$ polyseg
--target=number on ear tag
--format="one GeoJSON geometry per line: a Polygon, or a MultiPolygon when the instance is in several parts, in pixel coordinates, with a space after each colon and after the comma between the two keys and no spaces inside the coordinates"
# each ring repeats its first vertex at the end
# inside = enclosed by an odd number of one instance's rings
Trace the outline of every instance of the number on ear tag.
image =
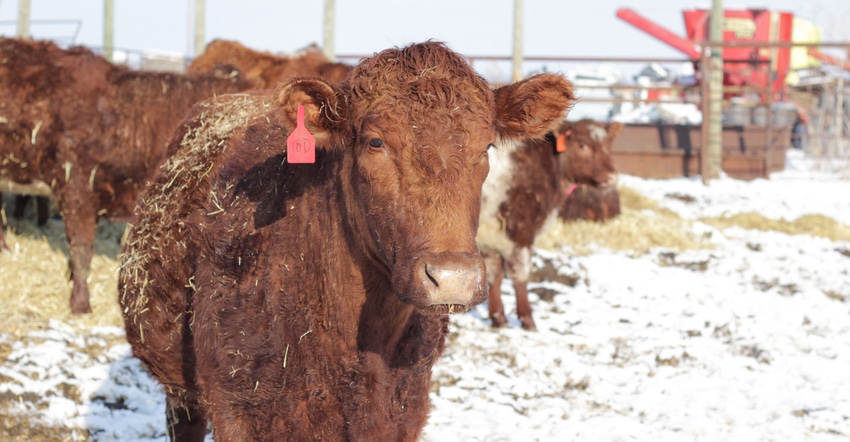
{"type": "Polygon", "coordinates": [[[315,140],[313,136],[305,126],[305,118],[303,105],[299,105],[297,111],[297,128],[287,137],[287,162],[291,164],[302,163],[315,163],[315,140]]]}

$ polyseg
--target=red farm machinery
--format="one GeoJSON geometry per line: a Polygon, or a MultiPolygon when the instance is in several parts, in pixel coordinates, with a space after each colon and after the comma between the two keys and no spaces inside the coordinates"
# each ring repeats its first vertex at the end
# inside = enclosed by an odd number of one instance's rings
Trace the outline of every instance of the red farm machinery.
{"type": "MultiPolygon", "coordinates": [[[[722,168],[729,176],[746,179],[764,177],[785,167],[785,151],[799,135],[794,127],[806,127],[800,123],[806,120],[806,108],[811,103],[801,103],[800,94],[788,85],[799,83],[797,71],[816,65],[825,56],[813,48],[793,47],[794,43],[817,43],[820,39],[819,32],[801,32],[816,27],[790,13],[759,9],[724,9],[723,39],[719,45],[709,43],[711,11],[704,9],[690,9],[682,11],[686,35],[682,36],[657,24],[629,8],[620,8],[616,16],[683,53],[695,66],[697,86],[701,84],[710,48],[722,51],[724,112],[722,168]]],[[[668,125],[660,124],[630,124],[615,149],[615,161],[622,172],[651,177],[667,177],[696,175],[700,173],[700,148],[705,142],[700,125],[668,125]]],[[[706,96],[704,86],[699,95],[706,96]]]]}

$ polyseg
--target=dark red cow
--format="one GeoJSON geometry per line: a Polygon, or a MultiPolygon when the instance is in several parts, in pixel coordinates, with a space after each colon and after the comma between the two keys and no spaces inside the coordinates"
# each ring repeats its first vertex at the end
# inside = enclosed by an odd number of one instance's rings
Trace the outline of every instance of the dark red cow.
{"type": "Polygon", "coordinates": [[[449,313],[464,311],[486,298],[485,268],[475,241],[482,185],[489,169],[487,147],[496,141],[543,135],[557,123],[573,101],[572,85],[560,75],[544,74],[494,90],[457,54],[435,41],[384,51],[362,61],[340,86],[305,78],[286,80],[274,91],[217,97],[197,107],[176,134],[162,174],[143,196],[124,242],[119,279],[120,301],[132,350],[166,388],[169,434],[175,439],[201,441],[209,420],[217,441],[311,440],[416,441],[428,417],[431,368],[444,349],[449,313]],[[316,138],[316,164],[288,164],[287,137],[296,127],[297,108],[303,104],[307,130],[316,138]]]}
{"type": "Polygon", "coordinates": [[[63,50],[51,42],[0,38],[0,151],[0,180],[48,187],[55,198],[64,222],[69,245],[69,259],[73,282],[70,304],[74,313],[91,312],[86,281],[92,256],[97,219],[127,220],[133,211],[138,193],[154,175],[164,156],[170,136],[194,103],[218,94],[250,89],[254,84],[241,78],[235,70],[223,67],[212,72],[184,76],[171,73],[141,72],[114,65],[81,46],[63,50]]]}
{"type": "Polygon", "coordinates": [[[290,56],[275,55],[267,52],[257,51],[246,47],[238,42],[218,39],[209,43],[202,54],[193,60],[186,70],[190,72],[205,72],[221,64],[229,64],[239,69],[250,79],[256,82],[258,89],[274,88],[278,82],[290,77],[301,76],[317,76],[333,84],[337,84],[343,81],[351,70],[352,66],[342,63],[335,63],[328,60],[316,46],[311,46],[290,56]]]}
{"type": "Polygon", "coordinates": [[[603,222],[615,217],[620,214],[621,210],[619,193],[616,186],[608,186],[602,187],[586,184],[575,185],[575,189],[567,197],[558,210],[558,216],[564,221],[585,220],[603,222]]]}
{"type": "Polygon", "coordinates": [[[489,314],[494,327],[501,327],[507,323],[501,298],[501,282],[505,274],[513,280],[517,301],[517,313],[524,329],[536,329],[528,297],[527,283],[531,268],[531,258],[534,241],[549,220],[554,219],[558,209],[577,184],[587,184],[604,188],[615,187],[618,177],[610,157],[610,145],[622,127],[621,123],[601,124],[586,119],[575,123],[564,122],[558,129],[543,140],[531,139],[516,143],[504,142],[490,153],[491,172],[484,185],[478,242],[487,264],[489,291],[489,314]]]}

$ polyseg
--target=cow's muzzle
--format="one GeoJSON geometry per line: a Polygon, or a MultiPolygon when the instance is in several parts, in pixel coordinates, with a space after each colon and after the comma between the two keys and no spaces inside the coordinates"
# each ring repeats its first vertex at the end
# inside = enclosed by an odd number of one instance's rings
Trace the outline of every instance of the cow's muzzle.
{"type": "Polygon", "coordinates": [[[619,172],[612,172],[608,174],[607,179],[598,183],[598,187],[603,189],[610,188],[614,188],[617,186],[619,179],[619,172]]]}
{"type": "Polygon", "coordinates": [[[463,310],[484,301],[488,289],[484,264],[480,254],[454,253],[443,253],[439,254],[420,256],[415,265],[415,279],[417,284],[421,284],[421,288],[427,299],[422,300],[424,305],[431,306],[444,305],[461,307],[463,310]]]}

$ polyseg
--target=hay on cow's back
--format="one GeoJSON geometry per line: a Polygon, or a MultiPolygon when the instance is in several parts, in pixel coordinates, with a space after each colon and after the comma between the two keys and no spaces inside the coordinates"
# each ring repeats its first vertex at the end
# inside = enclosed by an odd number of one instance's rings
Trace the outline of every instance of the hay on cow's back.
{"type": "Polygon", "coordinates": [[[181,140],[179,150],[166,159],[161,166],[162,178],[152,184],[144,195],[141,204],[156,211],[144,210],[136,217],[136,225],[131,225],[125,239],[127,246],[124,253],[118,258],[123,271],[122,280],[140,289],[133,299],[134,306],[130,309],[136,312],[144,311],[149,300],[145,291],[149,278],[147,266],[154,260],[153,251],[180,239],[175,237],[175,231],[172,227],[180,224],[190,208],[185,206],[191,195],[214,166],[219,154],[227,147],[227,142],[236,129],[247,124],[250,119],[257,118],[272,105],[268,96],[252,94],[231,94],[220,99],[203,102],[198,105],[200,112],[193,125],[188,127],[181,140]]]}

